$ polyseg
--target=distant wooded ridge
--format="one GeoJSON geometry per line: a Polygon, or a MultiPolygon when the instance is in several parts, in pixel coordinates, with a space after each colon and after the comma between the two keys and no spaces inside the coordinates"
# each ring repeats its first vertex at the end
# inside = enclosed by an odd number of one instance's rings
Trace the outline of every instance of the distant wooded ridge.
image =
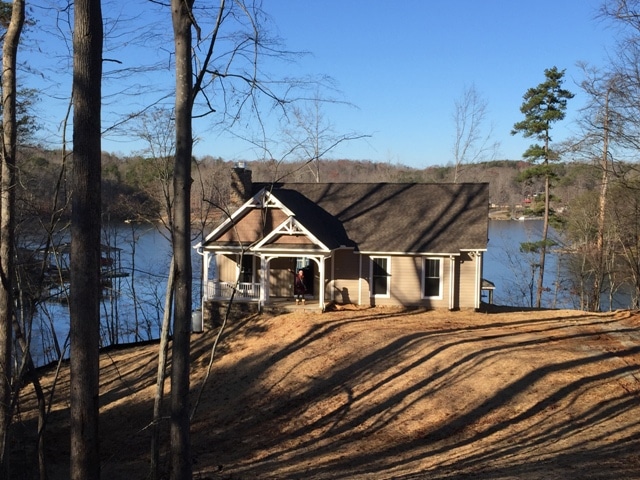
{"type": "MultiPolygon", "coordinates": [[[[233,168],[239,164],[250,170],[254,182],[310,182],[333,183],[348,182],[439,183],[454,182],[454,166],[428,166],[422,169],[410,167],[400,164],[345,159],[312,161],[278,162],[274,160],[234,161],[207,156],[193,159],[192,210],[196,218],[210,218],[219,216],[214,211],[230,207],[232,195],[231,178],[233,168]]],[[[119,156],[104,152],[102,160],[102,184],[103,214],[113,220],[157,220],[170,198],[173,158],[156,159],[139,156],[119,156]]],[[[23,215],[48,215],[55,209],[68,210],[66,175],[60,151],[35,149],[27,149],[22,152],[19,164],[21,211],[23,215]],[[60,180],[52,183],[51,178],[60,180]]],[[[526,162],[515,160],[496,160],[464,165],[458,169],[458,182],[485,182],[490,184],[490,200],[493,205],[503,207],[508,215],[521,215],[523,207],[530,205],[542,189],[541,183],[517,181],[519,174],[531,165],[526,162]]],[[[601,173],[596,166],[584,163],[559,163],[555,166],[557,177],[554,183],[552,202],[555,209],[560,211],[582,192],[595,189],[599,184],[601,173]]]]}

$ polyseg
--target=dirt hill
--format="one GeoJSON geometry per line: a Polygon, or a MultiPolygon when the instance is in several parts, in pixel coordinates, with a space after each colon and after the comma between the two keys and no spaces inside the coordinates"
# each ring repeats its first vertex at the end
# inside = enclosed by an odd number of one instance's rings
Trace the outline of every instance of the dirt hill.
{"type": "MultiPolygon", "coordinates": [[[[633,311],[594,315],[576,311],[507,312],[497,313],[401,311],[377,308],[312,314],[304,311],[278,316],[256,316],[232,322],[225,333],[192,425],[194,479],[300,478],[309,479],[357,478],[432,479],[464,477],[486,479],[640,478],[640,316],[633,311]]],[[[103,479],[146,479],[157,345],[147,345],[112,351],[102,355],[101,382],[101,446],[103,479]]],[[[47,452],[52,480],[68,478],[68,368],[62,370],[47,433],[47,452]]],[[[24,388],[15,434],[13,464],[16,478],[35,478],[33,389],[24,388]]],[[[192,336],[193,366],[192,399],[201,387],[216,331],[192,336]]],[[[43,372],[42,383],[50,392],[53,370],[43,372]]]]}

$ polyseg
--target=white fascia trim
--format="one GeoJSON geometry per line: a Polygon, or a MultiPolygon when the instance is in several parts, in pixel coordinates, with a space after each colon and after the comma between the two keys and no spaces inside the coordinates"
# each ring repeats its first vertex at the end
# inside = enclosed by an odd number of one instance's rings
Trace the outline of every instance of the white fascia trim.
{"type": "Polygon", "coordinates": [[[221,247],[215,248],[209,248],[205,250],[205,252],[209,252],[213,254],[224,255],[236,255],[242,253],[242,249],[241,247],[235,248],[230,247],[226,246],[227,247],[219,248],[221,247]]]}
{"type": "Polygon", "coordinates": [[[267,190],[264,193],[264,198],[263,207],[272,207],[280,209],[288,216],[292,216],[295,214],[291,210],[286,207],[276,196],[267,190]]]}
{"type": "Polygon", "coordinates": [[[436,256],[440,257],[447,256],[445,257],[454,256],[460,256],[460,253],[454,253],[446,252],[448,253],[436,252],[421,252],[423,253],[415,252],[404,252],[374,251],[358,251],[357,253],[368,255],[381,256],[389,255],[408,256],[421,256],[419,257],[427,256],[436,256]]]}
{"type": "Polygon", "coordinates": [[[319,250],[297,250],[289,248],[285,249],[272,248],[268,249],[263,249],[250,252],[257,255],[264,255],[285,256],[292,257],[290,256],[301,257],[321,257],[325,258],[327,252],[319,250]]]}
{"type": "MultiPolygon", "coordinates": [[[[321,251],[326,253],[331,251],[328,247],[318,240],[315,236],[298,221],[293,216],[289,216],[287,219],[274,229],[263,239],[252,247],[251,250],[258,250],[261,248],[273,238],[278,235],[282,234],[286,234],[290,235],[295,234],[303,234],[312,241],[315,245],[321,249],[321,251]]],[[[289,248],[287,250],[293,250],[295,249],[289,248]]],[[[275,247],[274,250],[280,247],[275,247]]]]}
{"type": "Polygon", "coordinates": [[[286,215],[290,216],[294,214],[287,208],[272,194],[265,188],[263,188],[228,217],[224,222],[211,232],[204,240],[192,248],[196,249],[203,248],[203,244],[205,244],[211,239],[228,229],[229,225],[234,223],[236,219],[244,214],[246,210],[258,208],[280,208],[286,215]]]}
{"type": "Polygon", "coordinates": [[[234,212],[221,224],[206,236],[204,240],[197,244],[194,248],[202,248],[202,245],[207,243],[211,239],[218,235],[223,231],[226,231],[230,224],[234,223],[235,219],[243,214],[247,210],[250,208],[255,208],[262,207],[265,203],[262,198],[266,198],[266,193],[264,188],[263,188],[234,212]]]}

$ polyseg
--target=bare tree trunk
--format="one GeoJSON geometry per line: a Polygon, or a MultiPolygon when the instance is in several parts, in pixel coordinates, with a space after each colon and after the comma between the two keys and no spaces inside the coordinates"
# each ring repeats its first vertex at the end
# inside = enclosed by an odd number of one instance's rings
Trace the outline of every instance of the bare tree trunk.
{"type": "Polygon", "coordinates": [[[0,478],[9,478],[9,428],[11,420],[11,355],[13,307],[12,290],[14,270],[15,182],[15,163],[17,136],[16,109],[16,97],[17,93],[16,76],[17,52],[25,16],[25,0],[13,0],[11,19],[4,38],[2,61],[3,65],[2,80],[3,136],[0,193],[0,341],[0,478]]]}
{"type": "Polygon", "coordinates": [[[597,229],[595,271],[590,304],[590,310],[597,311],[601,311],[600,293],[604,277],[604,235],[606,215],[608,182],[609,181],[608,170],[609,164],[608,160],[609,150],[609,91],[607,91],[605,98],[605,107],[603,123],[603,145],[601,161],[602,175],[602,180],[600,192],[597,229]]]}
{"type": "Polygon", "coordinates": [[[159,430],[164,391],[164,386],[166,375],[166,370],[172,303],[173,305],[174,279],[174,262],[172,258],[166,292],[164,314],[159,348],[157,377],[155,398],[154,403],[151,446],[150,477],[151,480],[156,480],[160,477],[158,468],[159,462],[159,430]]]}
{"type": "Polygon", "coordinates": [[[543,221],[542,244],[541,244],[539,265],[538,280],[536,298],[536,307],[541,309],[542,299],[542,295],[544,288],[543,283],[545,266],[548,234],[549,222],[550,192],[550,182],[548,174],[545,178],[545,203],[543,221]]]}
{"type": "MultiPolygon", "coordinates": [[[[38,434],[37,446],[39,479],[44,480],[48,479],[46,464],[45,435],[44,437],[47,415],[45,396],[30,352],[30,343],[24,336],[20,325],[14,314],[13,327],[15,338],[22,352],[22,363],[18,377],[20,382],[27,378],[33,385],[37,400],[38,420],[37,430],[38,434]]],[[[12,405],[16,404],[19,391],[15,391],[12,405]]]]}
{"type": "Polygon", "coordinates": [[[475,86],[466,87],[461,95],[454,103],[453,119],[455,126],[454,144],[452,150],[454,161],[454,169],[453,182],[458,183],[465,164],[477,162],[487,156],[494,157],[498,147],[498,142],[489,143],[492,132],[488,131],[486,136],[483,135],[484,125],[488,111],[487,100],[477,91],[475,86]]]}
{"type": "Polygon", "coordinates": [[[72,212],[71,216],[70,329],[71,346],[70,367],[70,414],[71,449],[70,478],[74,480],[98,480],[100,475],[99,438],[98,432],[99,418],[99,363],[100,287],[101,177],[101,89],[103,30],[100,0],[74,0],[75,17],[73,41],[74,57],[73,80],[73,102],[74,106],[73,137],[72,212]]]}
{"type": "Polygon", "coordinates": [[[172,238],[175,274],[175,293],[171,380],[171,448],[172,470],[171,479],[176,480],[186,480],[192,477],[189,411],[190,335],[192,293],[192,278],[190,232],[190,201],[192,146],[192,130],[193,76],[191,59],[192,49],[192,10],[193,0],[171,0],[175,47],[176,71],[175,125],[176,133],[176,146],[174,172],[174,223],[172,231],[172,238]]]}

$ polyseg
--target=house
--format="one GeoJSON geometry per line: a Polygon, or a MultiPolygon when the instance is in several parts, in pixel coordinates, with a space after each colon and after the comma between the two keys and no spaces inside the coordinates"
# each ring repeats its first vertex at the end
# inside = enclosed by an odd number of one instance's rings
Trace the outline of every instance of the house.
{"type": "Polygon", "coordinates": [[[307,305],[323,309],[329,304],[394,305],[455,309],[480,307],[483,259],[488,239],[489,184],[347,183],[298,183],[252,184],[247,181],[247,171],[239,171],[246,181],[240,183],[247,200],[194,248],[203,256],[204,302],[229,300],[233,292],[235,302],[256,303],[259,308],[281,299],[293,299],[294,274],[301,269],[305,272],[307,305]]]}

